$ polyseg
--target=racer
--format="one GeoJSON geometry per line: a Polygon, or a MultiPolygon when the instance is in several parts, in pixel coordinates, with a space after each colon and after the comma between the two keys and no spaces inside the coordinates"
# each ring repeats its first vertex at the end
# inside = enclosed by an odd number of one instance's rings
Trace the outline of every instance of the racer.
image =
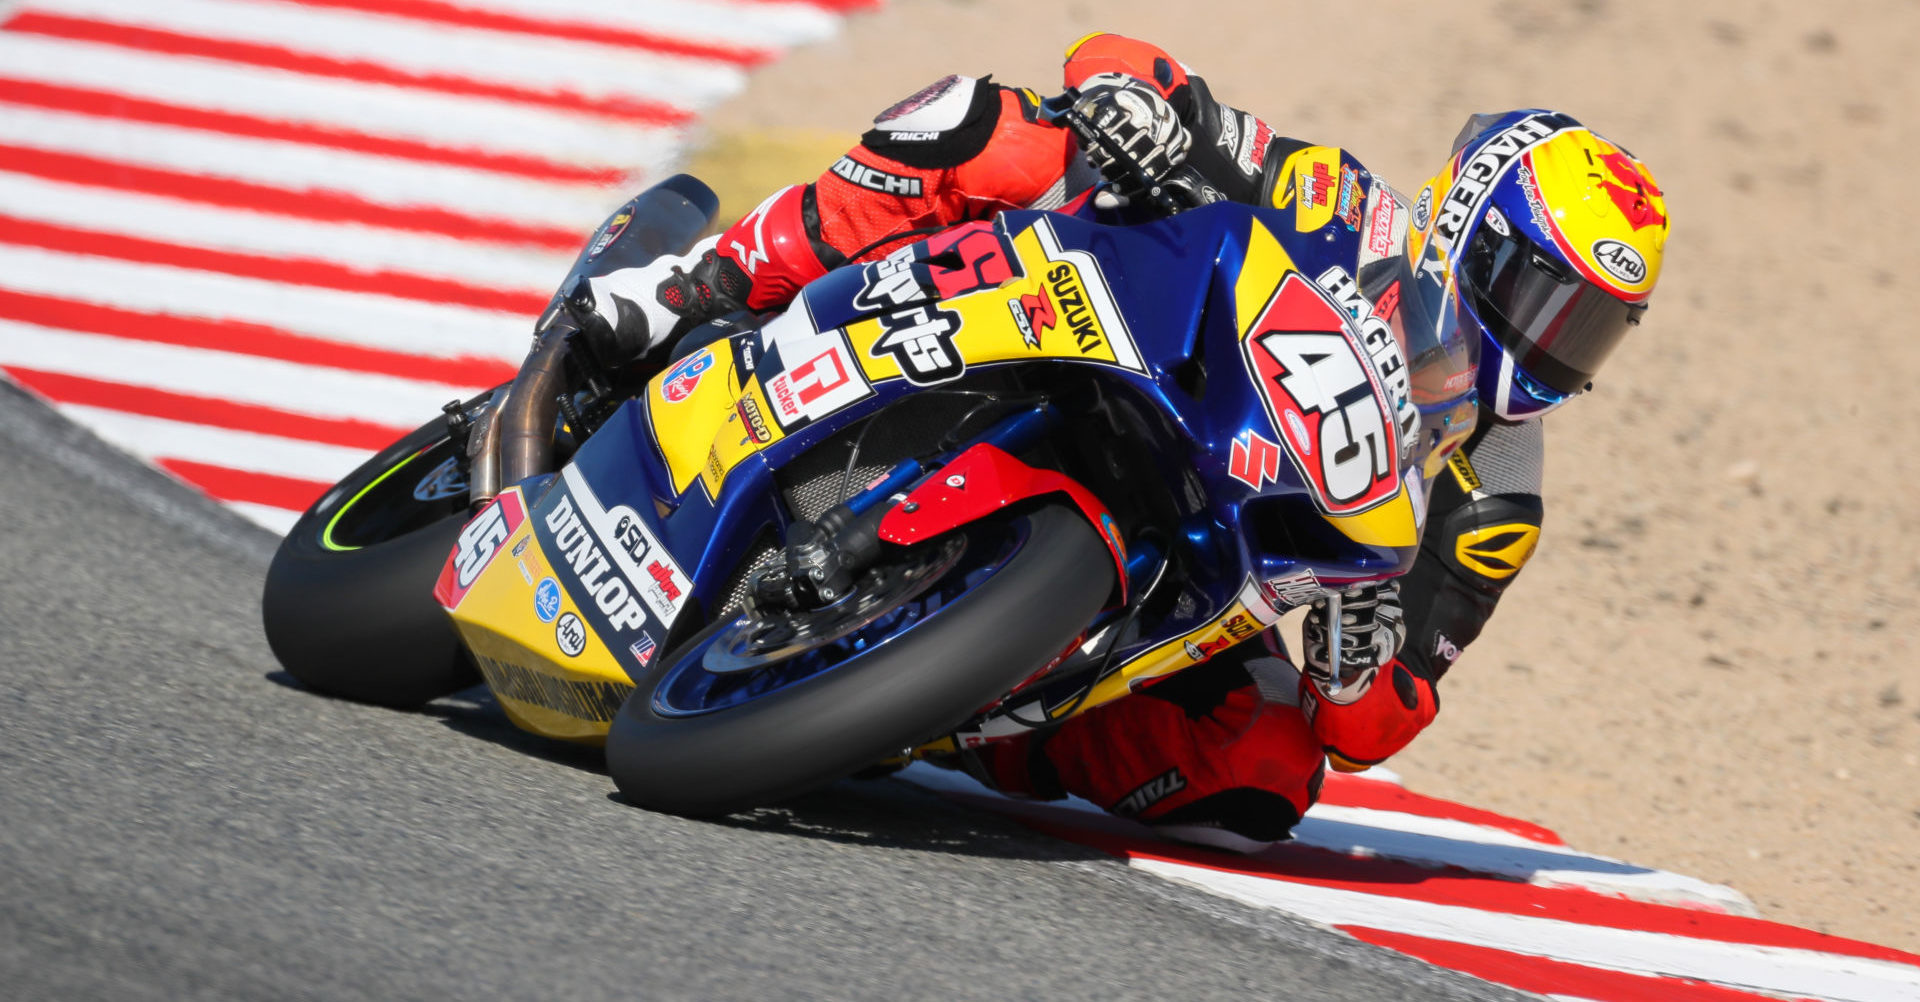
{"type": "Polygon", "coordinates": [[[1446,162],[1410,203],[1341,151],[1279,136],[1262,120],[1214,100],[1204,81],[1150,43],[1098,32],[1068,48],[1063,79],[1076,109],[1106,140],[1083,153],[1072,132],[1043,122],[1037,95],[982,79],[950,75],[880,114],[872,131],[812,183],[779,189],[737,223],[684,256],[576,281],[562,296],[603,360],[638,360],[702,321],[734,311],[783,308],[805,284],[844,263],[874,260],[927,233],[1015,208],[1063,208],[1111,173],[1103,198],[1141,198],[1105,146],[1122,148],[1190,206],[1224,199],[1327,214],[1352,228],[1368,206],[1358,284],[1379,311],[1397,297],[1401,323],[1458,327],[1479,340],[1479,424],[1433,483],[1419,560],[1402,579],[1342,596],[1342,650],[1330,658],[1325,600],[1308,609],[1300,672],[1271,630],[1265,652],[1250,643],[1038,734],[987,745],[965,756],[969,771],[1007,793],[1052,798],[1071,793],[1184,838],[1244,851],[1284,838],[1318,796],[1326,765],[1358,772],[1395,755],[1436,717],[1436,684],[1474,640],[1538,542],[1544,437],[1540,418],[1580,394],[1625,331],[1639,321],[1658,276],[1667,226],[1662,192],[1640,161],[1565,115],[1535,109],[1469,119],[1446,162]]]}

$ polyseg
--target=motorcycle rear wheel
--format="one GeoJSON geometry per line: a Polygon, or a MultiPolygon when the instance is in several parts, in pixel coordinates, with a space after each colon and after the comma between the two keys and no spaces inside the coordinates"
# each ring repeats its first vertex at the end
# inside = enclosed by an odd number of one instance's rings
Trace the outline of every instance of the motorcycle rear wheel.
{"type": "Polygon", "coordinates": [[[476,669],[431,593],[437,576],[468,517],[466,485],[449,472],[453,451],[443,420],[434,420],[388,447],[347,476],[303,514],[282,542],[268,570],[262,596],[263,626],[272,651],[289,673],[310,688],[332,695],[395,708],[413,708],[481,681],[476,669]]]}
{"type": "Polygon", "coordinates": [[[611,726],[605,747],[609,772],[624,798],[635,806],[689,816],[719,816],[784,800],[839,779],[905,748],[948,732],[1025,680],[1073,641],[1106,602],[1115,576],[1106,547],[1081,515],[1054,503],[1017,518],[1012,552],[998,560],[991,574],[942,607],[874,646],[819,672],[751,699],[695,713],[674,705],[667,686],[733,619],[720,619],[659,660],[641,677],[611,726]]]}

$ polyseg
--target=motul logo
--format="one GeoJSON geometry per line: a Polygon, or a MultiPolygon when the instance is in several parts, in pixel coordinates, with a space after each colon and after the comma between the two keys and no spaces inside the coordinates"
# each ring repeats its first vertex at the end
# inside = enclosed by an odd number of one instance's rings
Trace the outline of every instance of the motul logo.
{"type": "Polygon", "coordinates": [[[1110,808],[1111,813],[1123,816],[1135,816],[1162,800],[1186,788],[1187,784],[1183,774],[1176,768],[1147,781],[1110,808]]]}

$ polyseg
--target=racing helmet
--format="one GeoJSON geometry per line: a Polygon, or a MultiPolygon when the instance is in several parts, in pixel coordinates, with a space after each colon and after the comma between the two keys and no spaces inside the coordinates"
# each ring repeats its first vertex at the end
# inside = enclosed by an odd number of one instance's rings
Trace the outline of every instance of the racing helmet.
{"type": "Polygon", "coordinates": [[[1669,221],[1661,191],[1645,164],[1567,115],[1539,108],[1471,117],[1456,139],[1450,160],[1416,196],[1407,254],[1420,284],[1454,314],[1463,330],[1480,334],[1477,386],[1481,402],[1502,420],[1519,421],[1545,414],[1590,387],[1593,375],[1629,329],[1639,323],[1660,272],[1669,221]]]}

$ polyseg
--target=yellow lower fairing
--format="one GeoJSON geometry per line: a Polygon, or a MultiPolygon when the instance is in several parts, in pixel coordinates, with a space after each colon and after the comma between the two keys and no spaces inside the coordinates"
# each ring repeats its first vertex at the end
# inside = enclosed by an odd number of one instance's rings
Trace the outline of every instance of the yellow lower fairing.
{"type": "Polygon", "coordinates": [[[535,600],[541,583],[554,575],[529,518],[503,545],[505,550],[477,577],[456,609],[449,614],[498,703],[517,726],[547,737],[592,744],[602,743],[615,713],[634,686],[563,588],[547,620],[535,600]],[[578,652],[570,655],[563,645],[579,644],[578,652]]]}
{"type": "Polygon", "coordinates": [[[653,437],[660,447],[675,494],[684,493],[695,481],[707,477],[715,447],[730,423],[739,421],[734,406],[738,397],[733,358],[725,342],[699,350],[655,377],[644,393],[653,437]],[[687,359],[698,361],[704,358],[707,368],[688,374],[687,359]]]}
{"type": "Polygon", "coordinates": [[[1132,660],[1094,686],[1084,703],[1069,716],[1121,698],[1147,682],[1192,666],[1257,635],[1263,625],[1246,603],[1236,601],[1219,617],[1132,660]]]}

